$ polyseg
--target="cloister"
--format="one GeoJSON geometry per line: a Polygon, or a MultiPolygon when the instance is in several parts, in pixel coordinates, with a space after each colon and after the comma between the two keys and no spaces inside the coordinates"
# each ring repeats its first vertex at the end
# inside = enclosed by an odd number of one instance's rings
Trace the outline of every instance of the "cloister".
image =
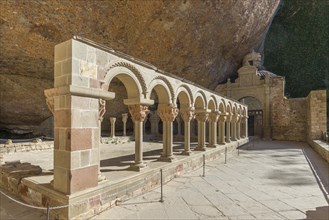
{"type": "Polygon", "coordinates": [[[140,171],[147,166],[143,160],[143,122],[149,111],[148,106],[156,105],[156,112],[163,124],[162,133],[163,148],[160,160],[170,162],[175,160],[173,153],[173,122],[179,113],[184,123],[184,149],[182,154],[187,156],[191,155],[190,142],[190,126],[191,120],[197,120],[198,133],[197,131],[198,145],[195,150],[202,151],[242,139],[247,139],[248,134],[247,117],[247,106],[234,100],[222,96],[217,93],[201,87],[184,79],[158,69],[152,65],[91,41],[77,37],[55,46],[55,53],[54,88],[45,90],[48,105],[54,116],[54,178],[53,185],[54,189],[66,194],[72,194],[95,186],[103,179],[100,170],[100,125],[106,111],[105,102],[114,99],[116,94],[109,91],[112,80],[116,78],[122,82],[126,90],[128,98],[123,100],[128,107],[130,115],[134,123],[135,153],[135,162],[129,167],[133,170],[140,171]],[[206,123],[209,123],[208,144],[206,144],[206,123]],[[156,93],[158,101],[156,104],[151,97],[152,92],[156,93]]]}

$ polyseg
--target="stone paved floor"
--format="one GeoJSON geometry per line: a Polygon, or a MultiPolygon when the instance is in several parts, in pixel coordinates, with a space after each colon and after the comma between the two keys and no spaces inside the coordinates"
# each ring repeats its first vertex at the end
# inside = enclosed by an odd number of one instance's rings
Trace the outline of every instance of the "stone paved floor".
{"type": "MultiPolygon", "coordinates": [[[[164,203],[158,202],[160,197],[160,188],[127,201],[92,218],[93,219],[265,219],[329,219],[328,193],[329,189],[329,165],[304,143],[292,142],[281,142],[277,141],[267,142],[256,140],[245,146],[238,157],[229,158],[226,165],[222,159],[206,164],[206,177],[202,177],[202,168],[193,172],[174,179],[164,186],[164,203]]],[[[44,219],[44,215],[31,211],[11,202],[1,195],[0,219],[44,219]]]]}

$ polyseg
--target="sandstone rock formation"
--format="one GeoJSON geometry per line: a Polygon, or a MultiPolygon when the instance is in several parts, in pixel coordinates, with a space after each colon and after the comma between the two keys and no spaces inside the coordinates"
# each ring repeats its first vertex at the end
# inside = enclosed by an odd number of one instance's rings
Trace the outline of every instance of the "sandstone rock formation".
{"type": "Polygon", "coordinates": [[[53,50],[55,45],[70,38],[74,35],[79,35],[141,59],[153,64],[159,68],[185,78],[212,89],[219,83],[225,81],[228,76],[233,77],[244,55],[254,48],[262,51],[262,46],[267,29],[275,13],[280,0],[225,0],[221,1],[205,0],[186,0],[168,1],[164,0],[146,1],[56,1],[50,0],[20,1],[2,0],[0,4],[0,43],[1,47],[0,56],[0,129],[4,129],[18,133],[26,133],[31,132],[42,122],[51,116],[46,106],[42,90],[52,87],[53,73],[53,50]]]}

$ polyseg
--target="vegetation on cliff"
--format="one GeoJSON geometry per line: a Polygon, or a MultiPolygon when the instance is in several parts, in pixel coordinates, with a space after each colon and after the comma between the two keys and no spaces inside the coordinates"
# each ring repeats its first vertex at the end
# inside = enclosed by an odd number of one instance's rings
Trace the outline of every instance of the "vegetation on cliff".
{"type": "Polygon", "coordinates": [[[312,90],[329,88],[329,58],[328,54],[329,24],[328,14],[329,8],[329,2],[325,0],[309,0],[305,1],[293,0],[282,0],[279,11],[273,21],[265,41],[265,61],[264,65],[268,70],[279,75],[285,76],[286,80],[286,92],[288,97],[305,97],[312,90]]]}

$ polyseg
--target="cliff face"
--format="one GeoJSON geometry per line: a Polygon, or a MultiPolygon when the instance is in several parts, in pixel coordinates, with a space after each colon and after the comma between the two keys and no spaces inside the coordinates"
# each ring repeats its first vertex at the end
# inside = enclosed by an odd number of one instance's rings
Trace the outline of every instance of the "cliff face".
{"type": "Polygon", "coordinates": [[[1,46],[0,57],[0,95],[0,129],[18,133],[26,133],[30,132],[51,115],[46,106],[42,90],[52,87],[53,81],[53,51],[56,44],[69,39],[74,35],[82,36],[151,63],[159,68],[198,83],[209,88],[214,89],[218,83],[225,81],[229,77],[234,77],[235,71],[239,65],[243,56],[253,48],[262,50],[262,46],[267,29],[279,3],[279,0],[236,0],[216,1],[210,0],[190,1],[186,0],[170,1],[163,0],[149,1],[58,1],[51,0],[18,1],[2,0],[0,4],[0,42],[1,46]]]}

